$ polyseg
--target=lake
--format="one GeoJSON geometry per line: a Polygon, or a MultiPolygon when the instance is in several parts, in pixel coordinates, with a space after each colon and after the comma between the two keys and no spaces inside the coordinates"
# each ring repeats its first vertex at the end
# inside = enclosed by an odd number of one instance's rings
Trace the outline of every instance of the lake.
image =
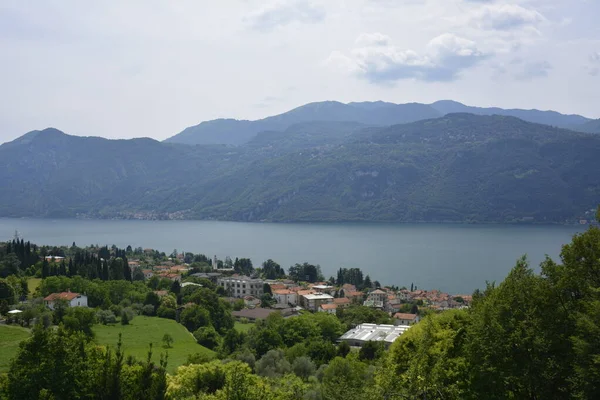
{"type": "Polygon", "coordinates": [[[23,238],[37,244],[70,245],[74,242],[81,246],[93,244],[154,248],[169,253],[174,249],[205,254],[223,259],[227,256],[250,258],[256,267],[270,257],[286,268],[297,262],[320,264],[325,277],[334,276],[339,267],[359,267],[374,280],[378,280],[382,283],[409,287],[413,283],[420,288],[467,294],[478,288],[484,288],[486,280],[500,282],[515,264],[516,259],[525,253],[536,268],[547,254],[557,259],[562,245],[569,242],[573,234],[585,230],[586,226],[566,226],[410,224],[332,223],[308,223],[288,224],[197,221],[80,220],[13,219],[2,218],[0,222],[0,240],[12,239],[16,229],[23,238]]]}

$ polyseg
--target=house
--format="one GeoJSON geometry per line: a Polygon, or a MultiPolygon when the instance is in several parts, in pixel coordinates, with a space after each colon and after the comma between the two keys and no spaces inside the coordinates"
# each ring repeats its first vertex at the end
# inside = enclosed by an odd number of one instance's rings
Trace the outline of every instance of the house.
{"type": "Polygon", "coordinates": [[[181,284],[181,288],[183,288],[189,286],[201,287],[204,285],[192,282],[184,282],[182,283],[181,284]]]}
{"type": "Polygon", "coordinates": [[[145,280],[146,279],[150,279],[153,275],[154,277],[154,272],[152,270],[148,269],[141,270],[144,275],[145,280]]]}
{"type": "Polygon", "coordinates": [[[154,292],[157,296],[162,297],[167,296],[169,292],[166,290],[155,290],[154,292]]]}
{"type": "Polygon", "coordinates": [[[350,299],[345,297],[340,297],[342,298],[335,298],[333,299],[333,303],[337,305],[337,308],[343,308],[348,307],[351,303],[350,299]]]}
{"type": "Polygon", "coordinates": [[[253,308],[261,304],[261,300],[253,296],[252,296],[249,295],[244,297],[244,303],[246,307],[253,308]]]}
{"type": "Polygon", "coordinates": [[[50,255],[45,257],[45,260],[49,262],[59,262],[65,260],[65,257],[59,256],[54,256],[50,255]]]}
{"type": "Polygon", "coordinates": [[[232,276],[225,276],[218,278],[217,285],[222,286],[230,296],[235,297],[242,298],[249,295],[259,298],[263,295],[263,288],[264,282],[262,279],[252,278],[245,276],[234,275],[232,276]]]}
{"type": "Polygon", "coordinates": [[[384,309],[387,305],[387,293],[380,289],[376,289],[368,294],[367,298],[362,305],[375,308],[384,309]]]}
{"type": "Polygon", "coordinates": [[[316,293],[312,294],[301,295],[301,304],[303,307],[312,311],[318,311],[321,304],[333,303],[333,296],[323,293],[316,293]]]}
{"type": "Polygon", "coordinates": [[[407,325],[409,326],[419,322],[420,317],[416,314],[406,313],[397,313],[393,315],[395,320],[395,325],[407,325]]]}
{"type": "Polygon", "coordinates": [[[177,274],[178,273],[166,272],[162,272],[158,274],[159,277],[173,281],[177,281],[181,282],[181,275],[177,274]]]}
{"type": "Polygon", "coordinates": [[[271,314],[280,311],[271,309],[257,307],[253,309],[243,309],[239,311],[232,311],[232,316],[238,320],[242,318],[245,318],[250,321],[262,320],[267,318],[271,314]]]}
{"type": "Polygon", "coordinates": [[[65,301],[69,307],[88,307],[88,296],[68,291],[67,292],[53,293],[43,299],[46,306],[53,310],[54,310],[57,301],[65,301]]]}
{"type": "Polygon", "coordinates": [[[216,284],[218,279],[223,275],[221,273],[213,272],[206,273],[202,272],[198,272],[200,273],[194,273],[190,275],[190,276],[203,279],[206,279],[216,284]]]}
{"type": "Polygon", "coordinates": [[[277,301],[278,304],[286,305],[290,304],[291,305],[296,305],[298,297],[297,293],[288,289],[279,289],[272,291],[273,298],[277,301]]]}
{"type": "Polygon", "coordinates": [[[338,305],[334,303],[328,303],[324,304],[321,304],[319,307],[318,311],[320,312],[324,312],[335,315],[337,310],[338,305]]]}
{"type": "Polygon", "coordinates": [[[335,290],[336,289],[332,286],[323,284],[316,284],[318,285],[313,285],[311,288],[316,291],[322,293],[326,293],[332,295],[334,294],[335,290]]]}
{"type": "Polygon", "coordinates": [[[383,342],[387,349],[396,339],[410,328],[410,326],[400,325],[401,326],[389,325],[381,325],[364,323],[359,325],[345,333],[339,339],[339,341],[345,341],[351,346],[360,347],[370,341],[383,342]]]}

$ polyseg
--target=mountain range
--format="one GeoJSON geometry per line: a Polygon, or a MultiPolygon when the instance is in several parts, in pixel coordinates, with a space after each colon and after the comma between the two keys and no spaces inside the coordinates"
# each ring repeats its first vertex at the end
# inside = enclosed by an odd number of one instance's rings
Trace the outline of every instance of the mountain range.
{"type": "MultiPolygon", "coordinates": [[[[600,168],[600,136],[556,127],[560,125],[593,126],[592,120],[550,112],[532,111],[526,116],[548,122],[542,125],[508,115],[487,115],[488,109],[468,109],[472,113],[454,112],[455,102],[438,102],[431,105],[376,103],[327,103],[310,104],[285,114],[258,121],[235,121],[246,128],[220,136],[225,130],[191,134],[188,138],[227,137],[233,141],[216,144],[183,144],[172,138],[164,143],[149,139],[111,140],[95,137],[71,136],[52,128],[31,132],[0,147],[0,217],[51,217],[209,219],[245,221],[378,221],[427,222],[511,222],[562,223],[588,217],[600,198],[600,181],[595,174],[600,168]],[[271,127],[257,131],[256,124],[271,127]]],[[[524,110],[503,110],[508,113],[524,110]]]]}
{"type": "Polygon", "coordinates": [[[479,115],[501,115],[517,117],[525,121],[549,125],[589,133],[600,133],[600,120],[594,120],[578,115],[567,115],[552,111],[472,107],[455,101],[445,100],[429,104],[412,103],[404,104],[397,104],[379,101],[375,102],[355,102],[346,104],[334,101],[330,101],[310,103],[281,114],[254,121],[229,119],[221,119],[206,121],[188,128],[166,140],[166,142],[188,144],[221,144],[240,145],[248,142],[260,132],[284,130],[297,123],[317,121],[343,122],[355,122],[372,126],[387,126],[440,117],[452,113],[469,113],[479,115]]]}

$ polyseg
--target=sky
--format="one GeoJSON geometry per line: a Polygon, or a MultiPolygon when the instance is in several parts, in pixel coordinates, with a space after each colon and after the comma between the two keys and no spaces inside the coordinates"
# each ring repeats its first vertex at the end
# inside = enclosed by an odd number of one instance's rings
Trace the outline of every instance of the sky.
{"type": "Polygon", "coordinates": [[[91,2],[76,0],[1,0],[0,5],[0,142],[12,140],[31,130],[55,127],[69,134],[115,138],[149,137],[162,140],[202,121],[218,118],[256,119],[280,113],[309,102],[329,100],[348,101],[431,102],[449,98],[469,105],[548,109],[600,119],[600,0],[274,0],[164,1],[152,0],[107,0],[91,2]]]}

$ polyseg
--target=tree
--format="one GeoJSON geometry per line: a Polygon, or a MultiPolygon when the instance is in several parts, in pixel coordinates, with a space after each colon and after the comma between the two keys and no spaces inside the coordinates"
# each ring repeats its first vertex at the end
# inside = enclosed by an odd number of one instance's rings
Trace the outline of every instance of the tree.
{"type": "Polygon", "coordinates": [[[127,313],[123,310],[121,314],[121,319],[120,321],[122,325],[129,325],[129,317],[127,313]]]}
{"type": "Polygon", "coordinates": [[[212,350],[218,347],[221,341],[221,338],[215,329],[211,326],[204,326],[196,330],[193,334],[196,340],[199,344],[204,346],[212,350]]]}
{"type": "Polygon", "coordinates": [[[340,357],[344,358],[350,353],[351,349],[349,345],[346,341],[341,341],[341,342],[338,346],[337,351],[337,355],[340,357]]]}
{"type": "Polygon", "coordinates": [[[280,377],[291,372],[291,364],[286,360],[284,352],[280,349],[273,349],[275,350],[270,350],[256,362],[256,371],[258,375],[273,378],[280,377]]]}
{"type": "Polygon", "coordinates": [[[385,349],[383,343],[384,342],[371,341],[367,341],[369,342],[364,343],[359,352],[359,360],[364,361],[371,361],[380,358],[383,354],[385,349]]]}
{"type": "Polygon", "coordinates": [[[180,295],[179,294],[181,290],[181,286],[179,282],[180,281],[175,280],[172,284],[170,290],[170,291],[176,295],[180,295]]]}
{"type": "Polygon", "coordinates": [[[162,340],[164,348],[171,348],[174,341],[173,337],[168,333],[165,333],[163,336],[162,340]]]}
{"type": "Polygon", "coordinates": [[[322,386],[323,384],[323,397],[327,399],[336,400],[357,400],[363,398],[364,387],[369,384],[366,378],[366,366],[364,363],[348,358],[335,357],[324,371],[322,386]]]}
{"type": "Polygon", "coordinates": [[[197,305],[193,305],[186,308],[181,312],[180,317],[180,323],[186,327],[190,332],[194,332],[201,327],[203,327],[211,325],[211,321],[209,312],[205,309],[197,305]]]}
{"type": "Polygon", "coordinates": [[[315,365],[310,358],[303,356],[297,358],[293,361],[292,368],[293,372],[304,381],[307,381],[310,376],[314,375],[316,369],[315,365]]]}

